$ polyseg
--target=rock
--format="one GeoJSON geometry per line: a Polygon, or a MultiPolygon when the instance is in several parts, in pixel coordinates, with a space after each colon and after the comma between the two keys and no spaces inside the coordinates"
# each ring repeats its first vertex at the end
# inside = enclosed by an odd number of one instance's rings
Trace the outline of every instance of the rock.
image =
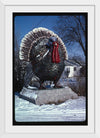
{"type": "Polygon", "coordinates": [[[29,98],[34,99],[36,104],[38,105],[49,104],[59,104],[64,102],[69,99],[77,99],[78,97],[78,96],[75,92],[71,90],[72,89],[68,87],[64,88],[54,89],[38,90],[34,90],[28,89],[24,87],[20,93],[20,94],[28,97],[29,98]]]}
{"type": "Polygon", "coordinates": [[[64,102],[69,99],[77,99],[78,97],[79,96],[75,93],[68,87],[68,88],[55,89],[51,90],[41,90],[38,94],[36,99],[36,103],[37,105],[48,104],[58,104],[64,102]]]}

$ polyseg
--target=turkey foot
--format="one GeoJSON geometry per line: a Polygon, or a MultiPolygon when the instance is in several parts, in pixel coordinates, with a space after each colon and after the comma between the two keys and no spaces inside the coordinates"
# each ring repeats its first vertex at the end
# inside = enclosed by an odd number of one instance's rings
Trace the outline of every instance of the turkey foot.
{"type": "Polygon", "coordinates": [[[53,87],[55,88],[63,88],[63,86],[57,85],[55,86],[53,87]]]}
{"type": "Polygon", "coordinates": [[[39,88],[40,90],[45,89],[47,89],[43,86],[40,86],[39,88]]]}
{"type": "Polygon", "coordinates": [[[62,88],[64,87],[59,84],[55,83],[54,89],[55,88],[62,88]]]}
{"type": "Polygon", "coordinates": [[[40,83],[40,85],[39,89],[42,90],[42,89],[46,89],[45,85],[44,87],[43,84],[44,83],[40,83]]]}

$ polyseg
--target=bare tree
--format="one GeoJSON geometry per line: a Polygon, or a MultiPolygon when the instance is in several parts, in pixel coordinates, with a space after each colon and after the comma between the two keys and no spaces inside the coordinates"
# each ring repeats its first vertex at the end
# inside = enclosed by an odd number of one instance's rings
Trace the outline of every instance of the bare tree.
{"type": "Polygon", "coordinates": [[[81,66],[85,65],[86,64],[85,61],[81,56],[77,55],[74,55],[68,59],[71,60],[80,65],[81,66]]]}
{"type": "Polygon", "coordinates": [[[76,16],[72,15],[74,16],[59,16],[57,22],[57,24],[54,28],[55,30],[62,39],[66,44],[67,46],[71,45],[69,46],[73,46],[73,44],[78,43],[81,47],[84,53],[85,56],[86,54],[86,16],[82,15],[84,16],[76,16]]]}

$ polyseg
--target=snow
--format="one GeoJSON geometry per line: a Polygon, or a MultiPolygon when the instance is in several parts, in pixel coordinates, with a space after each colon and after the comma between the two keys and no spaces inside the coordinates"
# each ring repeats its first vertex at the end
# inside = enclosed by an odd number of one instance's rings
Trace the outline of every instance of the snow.
{"type": "Polygon", "coordinates": [[[74,121],[72,122],[77,121],[85,121],[86,115],[86,98],[82,96],[78,96],[80,97],[77,99],[70,99],[65,101],[65,102],[58,105],[53,104],[41,105],[41,106],[30,103],[29,102],[24,100],[20,98],[16,95],[15,96],[15,120],[18,122],[39,122],[43,121],[41,122],[50,121],[74,121]]]}

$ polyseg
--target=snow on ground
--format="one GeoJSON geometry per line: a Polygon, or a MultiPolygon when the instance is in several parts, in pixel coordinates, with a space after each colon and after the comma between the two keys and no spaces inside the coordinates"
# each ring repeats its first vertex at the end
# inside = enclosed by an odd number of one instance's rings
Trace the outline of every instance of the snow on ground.
{"type": "Polygon", "coordinates": [[[58,105],[53,104],[49,105],[51,104],[45,105],[41,105],[41,106],[30,103],[29,102],[22,99],[17,96],[15,96],[15,120],[18,122],[39,122],[43,121],[41,122],[50,121],[71,121],[69,122],[74,121],[85,121],[86,115],[86,98],[82,96],[78,96],[80,97],[77,99],[70,99],[66,101],[65,102],[58,105]]]}

